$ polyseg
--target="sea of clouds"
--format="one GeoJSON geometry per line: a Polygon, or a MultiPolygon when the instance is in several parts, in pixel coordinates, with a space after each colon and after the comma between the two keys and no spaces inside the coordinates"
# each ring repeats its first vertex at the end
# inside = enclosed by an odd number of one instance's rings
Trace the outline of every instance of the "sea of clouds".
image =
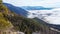
{"type": "Polygon", "coordinates": [[[53,24],[60,25],[60,8],[54,8],[56,9],[46,10],[29,10],[29,12],[27,16],[29,18],[35,18],[36,17],[50,24],[53,24]]]}

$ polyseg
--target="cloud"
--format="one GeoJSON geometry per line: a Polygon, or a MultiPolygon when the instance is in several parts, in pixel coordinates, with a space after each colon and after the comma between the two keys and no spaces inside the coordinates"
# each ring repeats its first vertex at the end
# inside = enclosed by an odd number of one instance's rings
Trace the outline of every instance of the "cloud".
{"type": "Polygon", "coordinates": [[[60,0],[3,0],[3,2],[10,3],[16,6],[39,6],[50,7],[60,7],[60,0]]]}
{"type": "Polygon", "coordinates": [[[50,24],[53,24],[60,25],[60,8],[54,8],[56,9],[48,10],[33,10],[29,11],[28,15],[29,13],[28,18],[32,18],[36,17],[45,21],[46,22],[50,24]],[[51,15],[48,15],[49,14],[51,15]],[[44,19],[42,19],[42,18],[43,18],[44,19]]]}

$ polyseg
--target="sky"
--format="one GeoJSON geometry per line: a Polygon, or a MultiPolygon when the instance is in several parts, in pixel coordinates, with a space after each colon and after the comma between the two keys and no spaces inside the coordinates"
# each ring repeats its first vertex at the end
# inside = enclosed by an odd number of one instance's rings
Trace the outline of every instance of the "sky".
{"type": "Polygon", "coordinates": [[[55,8],[60,7],[60,0],[3,0],[3,2],[12,4],[16,6],[37,6],[50,7],[54,7],[55,8]]]}

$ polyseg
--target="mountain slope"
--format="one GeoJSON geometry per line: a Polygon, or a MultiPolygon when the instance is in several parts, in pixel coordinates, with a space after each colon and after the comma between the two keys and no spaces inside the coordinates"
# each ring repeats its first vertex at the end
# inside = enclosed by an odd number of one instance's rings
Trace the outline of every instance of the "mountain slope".
{"type": "Polygon", "coordinates": [[[17,7],[7,3],[2,3],[7,6],[10,11],[14,12],[23,16],[27,16],[27,13],[29,13],[25,10],[19,7],[17,7]]]}
{"type": "MultiPolygon", "coordinates": [[[[2,27],[5,29],[6,25],[7,27],[8,25],[8,29],[11,25],[15,26],[13,28],[18,31],[26,32],[24,33],[26,34],[30,34],[35,31],[39,31],[40,27],[38,23],[35,21],[31,19],[26,18],[22,16],[10,11],[7,7],[2,4],[0,9],[0,31],[2,29],[1,26],[2,27]],[[3,25],[1,25],[2,23],[3,25]],[[4,27],[2,26],[5,26],[5,27],[4,27]],[[32,21],[31,22],[31,20],[32,20],[32,21]]],[[[21,9],[20,9],[19,10],[23,10],[21,9]]],[[[23,11],[21,11],[21,12],[22,12],[23,11]]]]}
{"type": "Polygon", "coordinates": [[[8,11],[10,11],[6,8],[8,7],[6,7],[2,4],[2,0],[0,0],[0,32],[8,29],[12,28],[12,26],[13,26],[9,20],[4,17],[5,14],[7,16],[8,15],[8,11]]]}
{"type": "MultiPolygon", "coordinates": [[[[32,34],[32,32],[35,32],[40,30],[40,24],[36,21],[35,20],[26,18],[20,15],[14,14],[16,13],[11,13],[11,14],[7,16],[3,16],[6,18],[12,23],[15,29],[15,30],[19,30],[20,31],[25,32],[25,34],[32,34]],[[15,16],[10,15],[13,14],[15,16]]],[[[43,26],[42,23],[41,26],[43,26]]]]}
{"type": "Polygon", "coordinates": [[[40,23],[46,24],[46,25],[55,29],[60,30],[60,25],[56,25],[47,23],[44,21],[38,18],[32,18],[34,19],[40,23]]]}

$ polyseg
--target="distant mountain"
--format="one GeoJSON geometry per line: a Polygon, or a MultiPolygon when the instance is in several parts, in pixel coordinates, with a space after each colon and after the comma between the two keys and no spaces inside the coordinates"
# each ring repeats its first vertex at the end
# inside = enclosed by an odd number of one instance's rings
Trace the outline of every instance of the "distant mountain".
{"type": "Polygon", "coordinates": [[[19,7],[17,7],[7,3],[2,3],[8,7],[8,9],[14,12],[23,16],[26,16],[28,12],[25,10],[19,7]]]}
{"type": "Polygon", "coordinates": [[[47,8],[40,6],[22,6],[20,7],[26,10],[50,10],[54,8],[47,8]]]}

